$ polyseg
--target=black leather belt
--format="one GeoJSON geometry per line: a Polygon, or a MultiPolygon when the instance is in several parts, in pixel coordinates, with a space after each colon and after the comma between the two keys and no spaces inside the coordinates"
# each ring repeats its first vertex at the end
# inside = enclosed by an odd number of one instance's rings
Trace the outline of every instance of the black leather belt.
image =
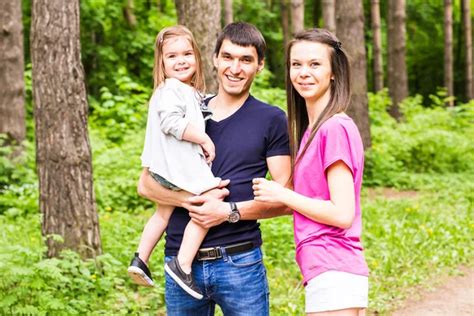
{"type": "Polygon", "coordinates": [[[222,258],[223,250],[224,248],[226,255],[231,255],[247,251],[255,248],[253,242],[245,242],[221,247],[219,246],[215,247],[203,248],[199,249],[196,258],[201,261],[208,260],[214,260],[222,258]]]}

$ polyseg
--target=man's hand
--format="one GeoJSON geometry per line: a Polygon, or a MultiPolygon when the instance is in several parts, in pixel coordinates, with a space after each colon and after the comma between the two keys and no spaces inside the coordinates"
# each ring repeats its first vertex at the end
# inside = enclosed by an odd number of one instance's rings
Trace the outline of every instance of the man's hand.
{"type": "Polygon", "coordinates": [[[189,198],[182,206],[189,210],[189,214],[192,220],[204,228],[208,229],[212,227],[216,226],[226,221],[229,215],[230,211],[230,205],[218,199],[213,196],[200,195],[189,198]]]}

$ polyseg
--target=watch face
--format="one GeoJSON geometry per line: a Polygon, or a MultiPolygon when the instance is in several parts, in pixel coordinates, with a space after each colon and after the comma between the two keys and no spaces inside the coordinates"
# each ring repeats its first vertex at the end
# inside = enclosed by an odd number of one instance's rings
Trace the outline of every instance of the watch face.
{"type": "Polygon", "coordinates": [[[234,223],[238,222],[240,218],[240,214],[237,212],[232,212],[229,216],[228,220],[230,223],[234,223]]]}

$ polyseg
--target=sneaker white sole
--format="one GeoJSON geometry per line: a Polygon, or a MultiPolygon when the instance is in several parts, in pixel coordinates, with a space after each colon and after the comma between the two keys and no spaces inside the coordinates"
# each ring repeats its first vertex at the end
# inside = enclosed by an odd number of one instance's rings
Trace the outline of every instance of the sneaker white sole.
{"type": "Polygon", "coordinates": [[[148,287],[154,287],[154,282],[139,268],[134,266],[130,266],[127,271],[133,282],[139,285],[145,286],[148,287]]]}
{"type": "Polygon", "coordinates": [[[187,286],[175,273],[171,270],[167,264],[166,263],[164,268],[165,270],[174,281],[177,282],[180,287],[190,295],[195,298],[199,300],[203,299],[203,295],[199,293],[198,293],[187,286]]]}

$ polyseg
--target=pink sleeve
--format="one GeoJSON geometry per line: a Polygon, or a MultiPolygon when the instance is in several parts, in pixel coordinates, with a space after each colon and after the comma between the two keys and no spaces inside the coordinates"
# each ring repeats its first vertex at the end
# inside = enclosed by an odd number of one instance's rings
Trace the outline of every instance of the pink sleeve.
{"type": "Polygon", "coordinates": [[[355,172],[353,162],[351,157],[350,136],[347,131],[343,125],[336,121],[328,122],[322,134],[321,150],[322,154],[323,164],[324,171],[326,172],[329,167],[336,162],[340,160],[344,162],[349,168],[355,177],[355,172]]]}

